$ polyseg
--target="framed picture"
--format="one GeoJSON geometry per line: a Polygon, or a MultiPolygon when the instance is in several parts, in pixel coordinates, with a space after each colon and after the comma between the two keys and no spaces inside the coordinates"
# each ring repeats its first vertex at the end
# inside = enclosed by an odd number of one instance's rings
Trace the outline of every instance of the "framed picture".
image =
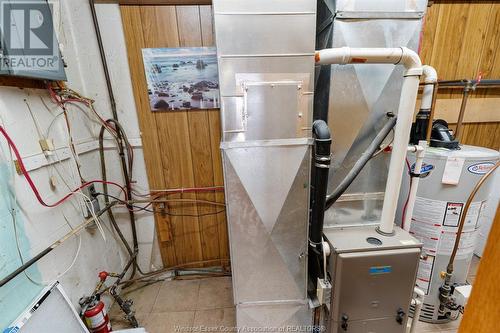
{"type": "Polygon", "coordinates": [[[149,99],[152,111],[161,111],[195,109],[210,109],[219,107],[219,90],[217,60],[215,47],[192,47],[188,48],[154,48],[142,49],[143,59],[148,88],[149,99]]]}

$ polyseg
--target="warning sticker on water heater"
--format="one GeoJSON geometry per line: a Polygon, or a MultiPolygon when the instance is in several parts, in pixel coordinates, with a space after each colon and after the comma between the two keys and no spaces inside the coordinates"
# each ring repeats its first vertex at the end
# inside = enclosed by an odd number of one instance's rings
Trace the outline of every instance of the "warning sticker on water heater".
{"type": "MultiPolygon", "coordinates": [[[[483,202],[475,202],[470,205],[465,218],[461,237],[457,253],[457,258],[463,258],[469,255],[474,251],[477,228],[476,228],[482,207],[484,207],[483,202]]],[[[448,203],[447,208],[447,215],[454,215],[448,220],[444,220],[439,243],[438,254],[449,255],[451,254],[456,238],[459,221],[454,221],[457,214],[459,219],[463,209],[463,204],[459,203],[460,207],[458,208],[455,203],[448,203]],[[455,209],[455,213],[448,213],[448,206],[454,207],[450,211],[455,209]]]]}
{"type": "MultiPolygon", "coordinates": [[[[431,283],[435,258],[436,255],[450,255],[455,241],[460,218],[463,212],[464,204],[459,202],[450,202],[417,197],[415,203],[410,231],[413,236],[423,243],[423,252],[425,257],[420,260],[417,276],[417,285],[428,294],[431,283]]],[[[484,206],[483,202],[474,202],[470,206],[466,216],[463,230],[457,253],[457,258],[465,258],[473,252],[477,228],[477,223],[480,213],[484,206]]]]}
{"type": "Polygon", "coordinates": [[[448,202],[446,206],[446,210],[443,222],[443,226],[456,227],[458,227],[459,222],[463,207],[463,203],[460,203],[448,202]]]}
{"type": "Polygon", "coordinates": [[[443,221],[446,208],[446,202],[417,197],[415,203],[410,231],[413,236],[423,243],[423,249],[425,253],[435,254],[437,251],[443,221]]]}
{"type": "Polygon", "coordinates": [[[420,261],[417,274],[416,285],[427,294],[429,293],[429,289],[433,271],[434,267],[435,257],[429,255],[420,259],[420,261]]]}

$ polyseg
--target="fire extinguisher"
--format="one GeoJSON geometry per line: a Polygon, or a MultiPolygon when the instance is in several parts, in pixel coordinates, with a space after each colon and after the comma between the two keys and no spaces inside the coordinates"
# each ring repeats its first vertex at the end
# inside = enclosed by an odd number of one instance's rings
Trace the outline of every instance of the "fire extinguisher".
{"type": "Polygon", "coordinates": [[[89,304],[83,315],[84,316],[84,320],[91,333],[108,333],[112,331],[111,325],[109,319],[109,317],[105,310],[105,306],[103,302],[99,300],[95,300],[90,304],[89,304]]]}

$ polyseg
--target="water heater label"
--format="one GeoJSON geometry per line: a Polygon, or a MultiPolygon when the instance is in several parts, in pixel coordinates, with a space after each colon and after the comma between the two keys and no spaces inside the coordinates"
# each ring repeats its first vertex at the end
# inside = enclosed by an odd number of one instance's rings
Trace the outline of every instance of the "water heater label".
{"type": "MultiPolygon", "coordinates": [[[[420,172],[421,177],[423,178],[427,177],[434,168],[435,168],[434,165],[423,163],[422,162],[422,166],[420,172]]],[[[415,172],[415,162],[411,167],[411,172],[415,172]]]]}
{"type": "Polygon", "coordinates": [[[481,175],[485,174],[496,164],[492,162],[480,162],[482,163],[477,163],[469,166],[467,169],[470,173],[481,175]]]}
{"type": "Polygon", "coordinates": [[[373,267],[370,267],[369,272],[370,275],[375,275],[391,273],[392,271],[392,266],[377,266],[373,267]]]}

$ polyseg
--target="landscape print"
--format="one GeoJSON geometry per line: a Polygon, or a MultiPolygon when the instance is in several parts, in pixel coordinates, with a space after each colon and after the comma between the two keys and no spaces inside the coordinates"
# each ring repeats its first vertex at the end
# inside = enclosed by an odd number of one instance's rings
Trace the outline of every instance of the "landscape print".
{"type": "Polygon", "coordinates": [[[148,87],[148,93],[152,111],[184,110],[189,109],[207,109],[219,107],[219,90],[217,60],[215,47],[193,47],[189,48],[154,48],[142,49],[145,71],[148,87]]]}

